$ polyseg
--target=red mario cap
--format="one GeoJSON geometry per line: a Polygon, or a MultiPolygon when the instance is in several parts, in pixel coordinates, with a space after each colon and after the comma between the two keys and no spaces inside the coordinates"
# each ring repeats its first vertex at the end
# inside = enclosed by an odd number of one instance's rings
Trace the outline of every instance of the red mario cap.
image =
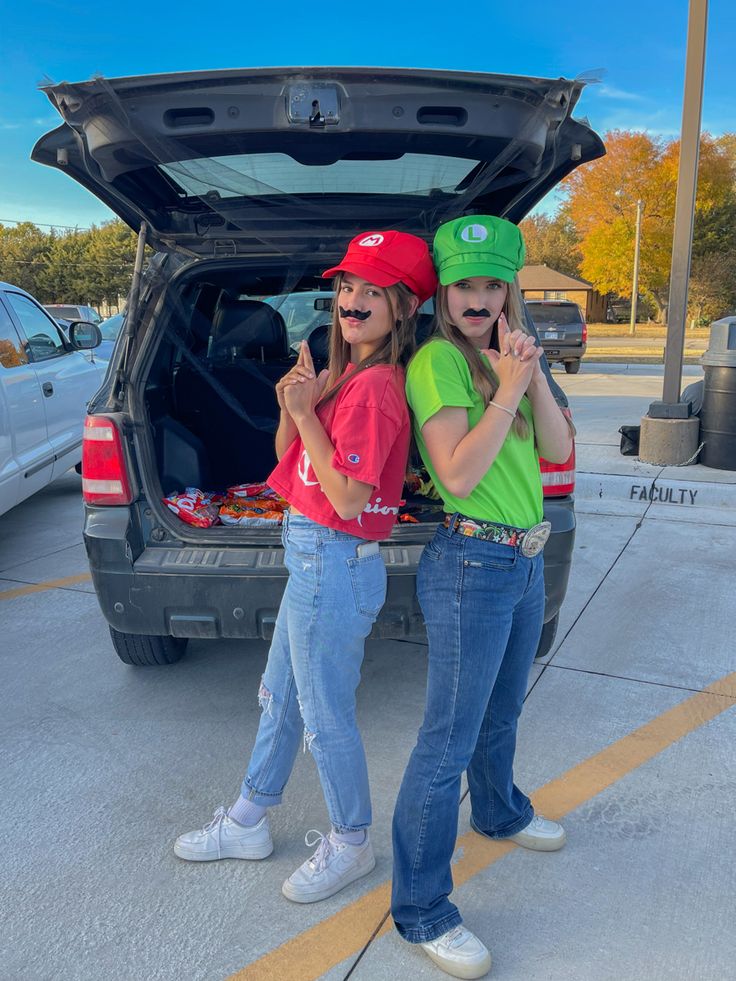
{"type": "Polygon", "coordinates": [[[339,272],[350,272],[380,287],[389,287],[401,281],[423,302],[433,295],[437,287],[437,278],[433,262],[427,245],[423,240],[409,233],[393,230],[378,232],[363,232],[352,239],[340,264],[327,270],[322,274],[322,278],[332,278],[339,272]]]}

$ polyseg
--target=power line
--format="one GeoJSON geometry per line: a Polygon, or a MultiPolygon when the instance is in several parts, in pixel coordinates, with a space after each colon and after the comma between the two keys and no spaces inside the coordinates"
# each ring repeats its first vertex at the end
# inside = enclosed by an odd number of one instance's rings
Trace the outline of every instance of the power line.
{"type": "Polygon", "coordinates": [[[88,269],[92,267],[96,268],[103,267],[111,269],[116,269],[122,272],[132,272],[134,264],[134,258],[133,256],[126,262],[117,263],[113,261],[99,261],[95,259],[90,259],[74,260],[63,258],[55,262],[50,259],[42,259],[32,260],[9,257],[0,255],[0,262],[3,260],[6,266],[11,266],[14,264],[19,264],[35,266],[54,266],[57,262],[65,267],[74,266],[88,269]]]}
{"type": "Polygon", "coordinates": [[[75,231],[91,231],[93,226],[75,226],[53,223],[54,224],[38,222],[30,219],[14,219],[0,218],[0,223],[11,223],[18,224],[29,223],[41,227],[57,228],[75,231]]]}

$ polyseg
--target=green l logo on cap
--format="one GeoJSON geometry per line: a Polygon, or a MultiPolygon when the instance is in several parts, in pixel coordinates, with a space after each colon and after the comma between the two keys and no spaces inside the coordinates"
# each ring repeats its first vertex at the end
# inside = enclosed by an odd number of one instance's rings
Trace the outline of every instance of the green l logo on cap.
{"type": "Polygon", "coordinates": [[[461,234],[461,238],[468,243],[479,243],[485,241],[488,236],[488,231],[483,225],[477,224],[471,224],[462,230],[461,234]]]}

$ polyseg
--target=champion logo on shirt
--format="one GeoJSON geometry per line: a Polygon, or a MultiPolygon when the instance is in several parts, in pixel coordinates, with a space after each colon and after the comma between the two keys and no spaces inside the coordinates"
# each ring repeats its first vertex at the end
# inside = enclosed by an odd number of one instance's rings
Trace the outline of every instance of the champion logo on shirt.
{"type": "Polygon", "coordinates": [[[352,464],[358,464],[360,461],[360,455],[352,453],[347,456],[348,463],[349,462],[352,464]]]}

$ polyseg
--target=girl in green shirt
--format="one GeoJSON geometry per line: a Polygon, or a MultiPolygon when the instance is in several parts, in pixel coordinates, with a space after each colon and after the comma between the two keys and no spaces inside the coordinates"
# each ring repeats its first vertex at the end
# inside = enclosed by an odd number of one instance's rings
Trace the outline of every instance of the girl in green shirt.
{"type": "Polygon", "coordinates": [[[414,431],[421,456],[445,505],[446,519],[425,549],[419,565],[417,589],[429,636],[429,669],[425,717],[400,790],[393,822],[394,858],[392,914],[401,936],[423,948],[446,973],[463,978],[480,977],[490,969],[491,957],[484,944],[462,925],[460,913],[448,898],[453,886],[450,865],[455,844],[462,772],[467,770],[474,831],[493,839],[508,839],[533,850],[552,851],[563,847],[566,834],[560,825],[536,815],[529,799],[512,781],[517,724],[543,621],[544,591],[542,549],[550,528],[543,520],[539,452],[550,462],[565,462],[572,452],[571,429],[555,401],[540,365],[541,350],[526,330],[516,274],[524,263],[524,242],[516,225],[492,216],[470,216],[442,224],[434,239],[434,258],[440,281],[436,302],[436,333],[416,354],[407,371],[407,396],[414,418],[414,431]]]}

